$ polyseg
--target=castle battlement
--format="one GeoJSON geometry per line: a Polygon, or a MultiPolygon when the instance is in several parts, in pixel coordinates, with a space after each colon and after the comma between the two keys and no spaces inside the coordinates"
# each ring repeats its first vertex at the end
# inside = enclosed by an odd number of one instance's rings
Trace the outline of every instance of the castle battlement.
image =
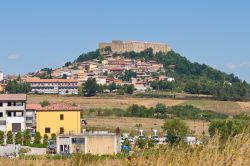
{"type": "Polygon", "coordinates": [[[128,41],[114,40],[110,43],[105,43],[103,42],[99,43],[99,48],[101,52],[106,48],[104,47],[111,47],[112,52],[121,53],[134,51],[135,52],[139,52],[143,51],[148,48],[152,48],[154,53],[158,52],[162,52],[166,53],[170,51],[171,51],[171,49],[168,45],[161,43],[154,42],[136,41],[128,41]]]}

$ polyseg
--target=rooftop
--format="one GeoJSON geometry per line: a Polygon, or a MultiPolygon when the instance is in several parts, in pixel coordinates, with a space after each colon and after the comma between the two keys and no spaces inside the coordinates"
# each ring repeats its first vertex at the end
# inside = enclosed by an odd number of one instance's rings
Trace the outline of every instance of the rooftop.
{"type": "Polygon", "coordinates": [[[58,110],[63,111],[68,111],[81,110],[81,109],[80,105],[73,106],[69,104],[59,103],[55,103],[53,104],[52,104],[48,106],[39,108],[38,111],[40,110],[43,111],[41,110],[50,111],[60,111],[58,110]]]}
{"type": "Polygon", "coordinates": [[[37,110],[42,108],[40,104],[27,104],[26,107],[26,109],[33,110],[37,110]]]}
{"type": "Polygon", "coordinates": [[[27,97],[27,95],[25,94],[0,94],[0,101],[26,101],[27,97]]]}

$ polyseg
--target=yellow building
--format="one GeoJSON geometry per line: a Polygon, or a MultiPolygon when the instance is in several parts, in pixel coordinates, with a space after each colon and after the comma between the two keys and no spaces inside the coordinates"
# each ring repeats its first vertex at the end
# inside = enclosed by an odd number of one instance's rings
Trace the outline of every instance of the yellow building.
{"type": "Polygon", "coordinates": [[[81,121],[80,116],[81,108],[78,106],[74,106],[63,104],[59,103],[61,104],[53,104],[46,107],[41,108],[36,111],[36,130],[41,133],[42,137],[45,133],[46,134],[50,136],[52,134],[50,133],[61,134],[68,134],[66,133],[75,134],[79,134],[81,131],[81,121]]]}
{"type": "Polygon", "coordinates": [[[4,84],[0,83],[0,93],[5,93],[5,89],[7,85],[8,84],[4,84]]]}

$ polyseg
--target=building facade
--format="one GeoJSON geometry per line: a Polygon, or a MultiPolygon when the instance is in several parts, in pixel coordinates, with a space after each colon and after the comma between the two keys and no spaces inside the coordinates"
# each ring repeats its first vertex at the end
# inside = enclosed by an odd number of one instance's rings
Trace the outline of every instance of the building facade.
{"type": "Polygon", "coordinates": [[[25,130],[26,126],[26,117],[25,119],[26,113],[26,102],[27,96],[24,94],[1,94],[0,97],[0,130],[7,132],[8,131],[16,132],[25,130]]]}
{"type": "Polygon", "coordinates": [[[33,78],[29,78],[25,80],[27,81],[26,82],[31,84],[32,91],[30,92],[33,93],[52,94],[70,95],[74,94],[78,94],[78,81],[73,79],[45,79],[33,78]]]}
{"type": "Polygon", "coordinates": [[[0,71],[0,82],[4,80],[4,75],[2,71],[0,71]]]}
{"type": "Polygon", "coordinates": [[[79,134],[81,131],[81,124],[80,113],[82,110],[79,106],[75,106],[59,103],[57,104],[52,104],[46,107],[42,107],[42,108],[36,110],[36,130],[41,133],[41,135],[47,134],[49,137],[52,133],[59,134],[69,133],[72,134],[79,134]]]}
{"type": "Polygon", "coordinates": [[[171,50],[170,46],[167,45],[162,43],[150,42],[132,41],[125,42],[123,41],[118,40],[114,40],[110,43],[102,43],[104,42],[99,43],[99,50],[103,53],[106,47],[111,47],[112,52],[121,53],[134,51],[135,52],[139,52],[143,51],[148,48],[152,48],[154,53],[161,52],[167,53],[167,52],[171,51],[171,50]]]}
{"type": "Polygon", "coordinates": [[[101,132],[92,132],[94,133],[89,132],[85,132],[85,133],[77,135],[58,135],[57,138],[57,153],[61,154],[70,153],[68,154],[80,152],[83,153],[88,153],[101,155],[110,154],[116,154],[121,152],[121,139],[120,135],[115,133],[101,132]]]}

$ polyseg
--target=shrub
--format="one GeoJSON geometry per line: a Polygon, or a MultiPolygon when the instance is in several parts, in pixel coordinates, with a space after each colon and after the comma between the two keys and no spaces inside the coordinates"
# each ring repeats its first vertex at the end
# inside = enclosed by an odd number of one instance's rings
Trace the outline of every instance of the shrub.
{"type": "Polygon", "coordinates": [[[18,134],[15,135],[15,144],[20,144],[21,146],[22,142],[22,133],[20,131],[16,133],[18,134]]]}
{"type": "Polygon", "coordinates": [[[4,132],[0,130],[0,145],[3,145],[4,143],[4,132]]]}
{"type": "Polygon", "coordinates": [[[49,101],[45,100],[41,102],[40,101],[40,105],[43,107],[47,107],[46,106],[50,105],[49,101]]]}
{"type": "Polygon", "coordinates": [[[179,143],[187,134],[189,131],[189,127],[184,123],[186,122],[184,122],[179,119],[167,119],[162,127],[163,130],[167,132],[167,136],[170,143],[173,144],[179,143]]]}
{"type": "Polygon", "coordinates": [[[46,134],[44,134],[43,139],[43,145],[47,146],[48,144],[48,135],[46,134]]]}
{"type": "Polygon", "coordinates": [[[23,133],[23,145],[27,146],[31,145],[30,144],[31,139],[30,132],[29,130],[25,130],[23,133]]]}
{"type": "Polygon", "coordinates": [[[53,133],[51,135],[51,140],[56,140],[56,135],[57,134],[53,133]]]}
{"type": "Polygon", "coordinates": [[[229,138],[230,136],[234,136],[241,133],[245,130],[247,130],[247,132],[250,132],[249,128],[250,126],[250,122],[247,120],[235,119],[219,120],[217,119],[212,121],[209,126],[209,132],[211,136],[214,136],[216,133],[217,131],[220,136],[221,140],[225,140],[229,138]]]}
{"type": "Polygon", "coordinates": [[[8,131],[7,134],[7,144],[13,144],[13,135],[12,131],[8,131]]]}
{"type": "Polygon", "coordinates": [[[34,137],[34,141],[33,144],[40,144],[41,142],[41,136],[40,132],[36,132],[34,137]]]}

